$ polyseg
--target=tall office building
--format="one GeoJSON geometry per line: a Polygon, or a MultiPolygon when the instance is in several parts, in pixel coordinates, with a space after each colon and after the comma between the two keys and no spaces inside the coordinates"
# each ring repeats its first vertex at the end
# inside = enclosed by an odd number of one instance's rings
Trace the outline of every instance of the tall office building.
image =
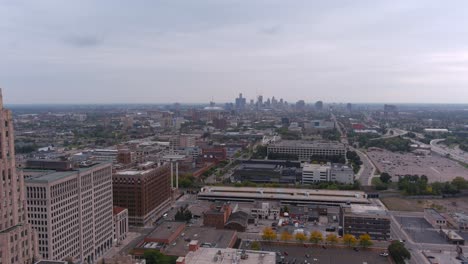
{"type": "Polygon", "coordinates": [[[246,105],[246,98],[243,98],[242,92],[241,94],[240,92],[238,99],[237,97],[235,101],[236,109],[237,110],[244,110],[246,105]]]}
{"type": "Polygon", "coordinates": [[[64,171],[24,170],[27,195],[27,201],[29,221],[38,233],[39,247],[39,252],[45,259],[54,260],[66,260],[70,259],[83,263],[95,263],[113,245],[113,222],[112,185],[112,163],[98,163],[86,168],[64,171]]]}
{"type": "Polygon", "coordinates": [[[153,222],[166,211],[170,204],[172,195],[171,188],[171,172],[168,164],[158,167],[153,163],[149,162],[147,166],[142,166],[133,169],[118,171],[113,176],[113,194],[114,205],[126,208],[128,208],[129,220],[129,224],[143,226],[153,222]]]}
{"type": "Polygon", "coordinates": [[[15,163],[14,142],[14,134],[12,116],[11,111],[3,108],[2,92],[0,88],[0,168],[1,172],[0,193],[0,263],[19,264],[27,264],[32,263],[37,253],[37,240],[31,226],[28,222],[26,206],[24,182],[22,173],[17,171],[15,163]]]}
{"type": "Polygon", "coordinates": [[[315,104],[315,106],[316,110],[320,111],[323,110],[323,102],[321,101],[317,101],[315,104]]]}

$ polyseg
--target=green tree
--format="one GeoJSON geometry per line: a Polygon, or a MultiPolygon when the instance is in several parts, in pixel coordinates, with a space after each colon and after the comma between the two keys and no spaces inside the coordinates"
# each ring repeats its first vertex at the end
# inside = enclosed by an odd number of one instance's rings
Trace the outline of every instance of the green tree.
{"type": "Polygon", "coordinates": [[[394,241],[388,248],[389,253],[391,257],[392,257],[396,264],[404,264],[405,262],[405,260],[409,260],[411,259],[411,255],[409,251],[405,248],[404,244],[398,241],[394,241]]]}
{"type": "Polygon", "coordinates": [[[355,236],[350,234],[345,234],[343,237],[342,242],[343,240],[343,244],[347,245],[349,247],[354,246],[357,242],[357,240],[355,236]]]}
{"type": "Polygon", "coordinates": [[[322,232],[314,230],[316,231],[312,231],[310,235],[309,241],[315,244],[317,244],[321,242],[322,240],[323,242],[323,237],[322,232]]]}
{"type": "Polygon", "coordinates": [[[380,180],[384,183],[389,183],[391,179],[391,177],[388,173],[384,172],[380,175],[380,180]]]}
{"type": "Polygon", "coordinates": [[[462,177],[457,177],[453,179],[451,183],[459,190],[467,189],[468,187],[468,181],[467,181],[462,177]]]}
{"type": "Polygon", "coordinates": [[[188,208],[188,205],[185,206],[181,207],[180,207],[175,216],[175,220],[178,221],[187,221],[191,220],[193,216],[191,212],[188,208]]]}
{"type": "Polygon", "coordinates": [[[373,243],[369,234],[364,234],[359,237],[359,245],[363,247],[363,248],[367,248],[373,245],[373,243]]]}
{"type": "Polygon", "coordinates": [[[260,243],[258,241],[254,241],[253,243],[252,241],[251,248],[250,246],[251,250],[254,250],[259,251],[261,248],[260,243]]]}
{"type": "Polygon", "coordinates": [[[157,250],[148,250],[146,251],[145,251],[143,256],[146,261],[147,264],[175,264],[177,259],[177,257],[168,256],[163,254],[157,250]]]}

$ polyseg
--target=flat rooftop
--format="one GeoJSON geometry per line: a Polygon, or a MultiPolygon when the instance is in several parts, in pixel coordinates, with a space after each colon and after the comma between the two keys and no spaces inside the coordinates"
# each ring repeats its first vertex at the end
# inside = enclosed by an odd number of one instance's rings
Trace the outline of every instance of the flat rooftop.
{"type": "Polygon", "coordinates": [[[218,186],[206,186],[202,188],[202,192],[225,192],[248,193],[258,193],[285,194],[290,194],[298,195],[307,193],[315,195],[329,196],[346,197],[363,197],[366,195],[365,192],[356,190],[357,191],[349,191],[317,189],[309,189],[287,188],[281,188],[259,187],[240,187],[218,186]]]}
{"type": "Polygon", "coordinates": [[[130,170],[125,170],[116,172],[115,175],[118,176],[128,176],[143,175],[151,172],[152,170],[153,169],[144,170],[128,169],[130,170]]]}
{"type": "Polygon", "coordinates": [[[312,148],[323,148],[327,149],[330,148],[334,148],[345,149],[345,145],[342,143],[338,142],[316,141],[291,140],[282,140],[271,144],[268,146],[275,147],[291,147],[312,148]]]}
{"type": "Polygon", "coordinates": [[[194,252],[189,252],[185,258],[185,264],[211,264],[215,263],[224,264],[276,264],[276,254],[273,252],[251,251],[249,250],[244,251],[247,257],[242,257],[243,251],[236,249],[210,248],[201,248],[194,252]]]}
{"type": "Polygon", "coordinates": [[[424,208],[424,212],[431,215],[432,218],[436,220],[441,220],[445,221],[445,218],[438,212],[434,209],[430,208],[426,208],[425,210],[424,208]]]}
{"type": "Polygon", "coordinates": [[[201,227],[193,226],[191,227],[187,227],[184,231],[184,236],[180,236],[171,244],[165,249],[165,253],[174,256],[185,256],[189,251],[189,241],[197,240],[200,246],[205,243],[210,243],[213,247],[224,248],[228,248],[232,246],[237,238],[237,232],[233,230],[218,229],[210,227],[201,227]]]}
{"type": "Polygon", "coordinates": [[[147,238],[154,239],[165,240],[169,238],[174,232],[182,226],[186,226],[184,222],[163,222],[163,223],[152,231],[147,237],[147,238]]]}
{"type": "MultiPolygon", "coordinates": [[[[101,166],[109,164],[113,164],[110,162],[103,162],[95,164],[89,167],[76,169],[69,171],[53,171],[49,170],[47,171],[43,171],[46,173],[42,174],[40,173],[36,175],[32,175],[31,177],[25,178],[25,182],[30,183],[50,183],[73,175],[79,173],[81,174],[94,169],[101,166]]],[[[38,171],[40,170],[27,170],[31,172],[38,171]]]]}
{"type": "Polygon", "coordinates": [[[212,200],[233,200],[231,201],[240,200],[246,201],[265,200],[277,200],[286,202],[289,201],[305,202],[342,203],[351,202],[349,203],[369,204],[370,202],[366,197],[365,193],[361,191],[348,191],[328,190],[306,189],[280,188],[266,188],[244,187],[209,186],[202,188],[198,196],[199,199],[212,200]]]}
{"type": "Polygon", "coordinates": [[[388,216],[388,211],[386,210],[382,207],[375,205],[366,205],[356,204],[352,204],[349,206],[350,210],[348,212],[355,214],[375,215],[382,216],[388,216]]]}
{"type": "Polygon", "coordinates": [[[65,264],[68,262],[64,261],[60,261],[46,260],[41,260],[35,263],[36,264],[65,264]]]}

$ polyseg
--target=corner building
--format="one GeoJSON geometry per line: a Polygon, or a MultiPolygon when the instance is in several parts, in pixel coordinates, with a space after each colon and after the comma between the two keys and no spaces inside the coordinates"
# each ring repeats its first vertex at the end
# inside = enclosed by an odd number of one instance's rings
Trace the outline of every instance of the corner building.
{"type": "Polygon", "coordinates": [[[29,221],[38,232],[39,242],[39,251],[45,259],[54,260],[65,260],[72,259],[81,263],[95,263],[113,245],[113,216],[112,193],[112,165],[108,162],[74,170],[57,172],[33,170],[25,170],[29,221]]]}
{"type": "Polygon", "coordinates": [[[1,175],[0,182],[0,264],[28,264],[33,262],[37,256],[37,240],[34,232],[31,226],[28,222],[26,207],[24,181],[22,173],[17,171],[15,161],[13,124],[11,111],[3,108],[2,95],[0,88],[0,171],[1,175]]]}
{"type": "Polygon", "coordinates": [[[113,197],[114,205],[128,209],[129,221],[130,225],[144,226],[152,223],[170,207],[172,195],[170,169],[169,165],[166,164],[158,167],[152,167],[140,169],[132,169],[115,172],[113,176],[113,197]]]}

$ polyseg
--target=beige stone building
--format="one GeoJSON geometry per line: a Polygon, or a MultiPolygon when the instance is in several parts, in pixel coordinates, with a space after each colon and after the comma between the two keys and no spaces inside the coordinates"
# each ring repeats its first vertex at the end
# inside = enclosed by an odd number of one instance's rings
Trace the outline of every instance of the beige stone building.
{"type": "Polygon", "coordinates": [[[114,230],[114,242],[118,245],[122,243],[126,238],[128,233],[129,224],[128,219],[129,215],[128,214],[128,209],[116,206],[113,207],[114,230]]]}
{"type": "Polygon", "coordinates": [[[74,170],[56,172],[35,170],[25,170],[25,181],[27,192],[27,198],[29,221],[38,232],[39,251],[45,259],[54,260],[62,260],[71,259],[84,263],[95,263],[113,244],[113,222],[112,185],[112,163],[99,163],[88,167],[74,170]]]}
{"type": "Polygon", "coordinates": [[[23,175],[16,170],[14,147],[14,135],[12,115],[11,111],[3,108],[1,89],[0,90],[0,178],[0,264],[20,264],[32,263],[37,253],[37,239],[28,221],[26,209],[25,191],[24,184],[23,175]]]}

